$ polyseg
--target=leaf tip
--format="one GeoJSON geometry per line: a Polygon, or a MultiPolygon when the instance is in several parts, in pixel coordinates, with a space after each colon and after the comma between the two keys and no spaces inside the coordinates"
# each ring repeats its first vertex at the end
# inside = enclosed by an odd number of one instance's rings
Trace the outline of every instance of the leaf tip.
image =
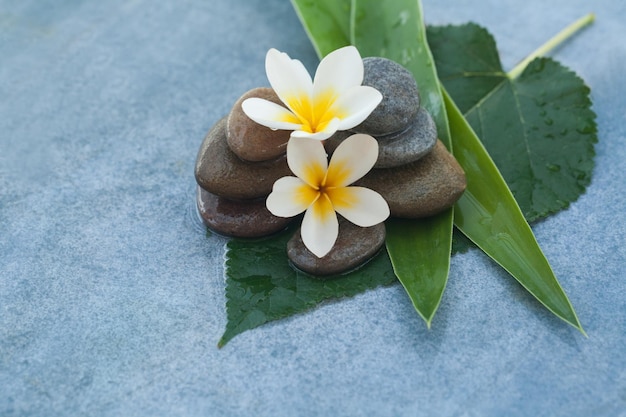
{"type": "Polygon", "coordinates": [[[579,320],[574,311],[574,315],[573,320],[567,319],[562,318],[569,324],[578,330],[584,337],[588,339],[589,337],[588,335],[582,326],[582,325],[579,320]]]}
{"type": "Polygon", "coordinates": [[[435,315],[436,310],[433,311],[428,315],[423,314],[422,311],[418,310],[416,306],[416,308],[417,312],[424,321],[428,330],[431,330],[432,322],[433,319],[435,315]]]}
{"type": "Polygon", "coordinates": [[[220,349],[224,347],[232,338],[232,336],[229,337],[226,332],[225,332],[219,340],[217,344],[217,348],[220,349]]]}

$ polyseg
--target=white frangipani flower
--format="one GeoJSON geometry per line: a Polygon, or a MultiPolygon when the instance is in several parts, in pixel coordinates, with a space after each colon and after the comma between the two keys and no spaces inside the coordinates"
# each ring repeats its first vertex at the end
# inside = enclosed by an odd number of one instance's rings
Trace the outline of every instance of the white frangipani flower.
{"type": "Polygon", "coordinates": [[[301,236],[306,247],[315,255],[321,258],[332,249],[338,236],[338,213],[351,222],[362,227],[369,227],[384,221],[390,214],[388,205],[382,196],[376,192],[367,188],[349,185],[364,176],[375,164],[378,154],[378,143],[372,136],[356,133],[348,138],[338,146],[328,164],[325,148],[321,142],[293,136],[287,144],[287,158],[289,166],[296,177],[290,176],[280,178],[274,184],[272,193],[268,196],[266,204],[269,211],[278,217],[292,217],[306,211],[301,225],[301,236]]]}
{"type": "Polygon", "coordinates": [[[321,60],[313,81],[302,63],[275,49],[270,49],[266,56],[266,73],[272,88],[287,108],[260,98],[249,98],[242,103],[243,111],[254,121],[272,129],[293,130],[291,137],[311,138],[321,140],[327,139],[339,130],[345,130],[355,127],[366,119],[382,100],[382,94],[373,87],[362,86],[364,71],[363,61],[357,49],[353,46],[347,46],[334,51],[321,60]]]}

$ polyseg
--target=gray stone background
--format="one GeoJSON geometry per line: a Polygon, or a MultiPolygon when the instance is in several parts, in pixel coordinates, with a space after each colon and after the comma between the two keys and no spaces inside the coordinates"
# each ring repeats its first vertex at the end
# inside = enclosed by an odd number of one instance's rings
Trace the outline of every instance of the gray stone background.
{"type": "Polygon", "coordinates": [[[626,3],[616,0],[494,1],[424,0],[426,20],[433,24],[476,22],[486,26],[496,37],[507,70],[568,23],[592,10],[598,15],[596,23],[554,53],[554,57],[577,72],[590,84],[599,126],[596,167],[589,190],[567,210],[534,226],[534,231],[588,333],[588,339],[549,314],[516,283],[477,250],[453,258],[448,288],[432,329],[428,331],[399,285],[375,290],[350,299],[329,302],[313,311],[245,332],[219,351],[215,346],[225,326],[223,259],[225,238],[207,237],[194,212],[193,162],[203,136],[245,90],[267,84],[263,68],[264,52],[272,46],[300,58],[311,71],[318,60],[288,0],[188,0],[174,1],[0,0],[0,416],[626,416],[626,320],[625,135],[626,3]]]}

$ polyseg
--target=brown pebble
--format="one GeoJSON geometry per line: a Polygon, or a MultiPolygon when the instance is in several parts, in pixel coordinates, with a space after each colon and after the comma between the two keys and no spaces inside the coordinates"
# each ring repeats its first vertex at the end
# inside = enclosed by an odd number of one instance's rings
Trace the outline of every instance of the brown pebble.
{"type": "Polygon", "coordinates": [[[420,218],[434,215],[450,207],[459,199],[466,187],[466,181],[464,172],[456,160],[447,150],[439,139],[431,152],[417,161],[400,167],[381,169],[374,169],[354,184],[369,188],[380,193],[389,205],[391,216],[406,218],[420,218]]]}
{"type": "Polygon", "coordinates": [[[228,117],[227,124],[227,137],[228,145],[235,154],[241,158],[248,161],[263,161],[275,159],[286,152],[286,145],[289,139],[291,131],[285,130],[274,130],[256,123],[245,114],[242,109],[242,103],[245,99],[255,97],[261,98],[284,106],[276,94],[273,89],[265,87],[252,89],[240,97],[233,107],[228,117]]]}
{"type": "Polygon", "coordinates": [[[287,163],[285,155],[273,160],[254,163],[244,161],[237,157],[229,148],[226,141],[226,118],[222,118],[207,134],[198,152],[195,169],[196,182],[204,189],[212,193],[229,199],[240,200],[254,199],[269,195],[276,180],[284,176],[292,175],[287,163]]]}
{"type": "Polygon", "coordinates": [[[221,235],[245,238],[252,238],[270,235],[285,229],[292,219],[273,216],[267,209],[264,198],[247,201],[234,201],[220,197],[198,187],[197,194],[197,207],[204,223],[210,229],[221,235]]]}
{"type": "Polygon", "coordinates": [[[287,244],[287,254],[292,263],[299,269],[320,278],[330,275],[338,274],[352,270],[363,264],[376,255],[384,243],[386,234],[384,223],[365,228],[359,227],[340,217],[339,222],[339,234],[334,246],[328,254],[321,258],[317,257],[304,246],[299,229],[287,244]]]}

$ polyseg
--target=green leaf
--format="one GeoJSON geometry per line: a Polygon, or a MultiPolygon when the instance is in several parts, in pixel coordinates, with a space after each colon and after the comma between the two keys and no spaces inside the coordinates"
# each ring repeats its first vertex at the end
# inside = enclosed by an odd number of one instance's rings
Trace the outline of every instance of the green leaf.
{"type": "Polygon", "coordinates": [[[562,289],[513,196],[486,150],[450,97],[444,94],[453,142],[455,156],[466,172],[467,180],[467,189],[455,207],[455,225],[482,250],[506,270],[539,301],[556,315],[585,334],[570,302],[562,289]]]}
{"type": "MultiPolygon", "coordinates": [[[[363,56],[381,56],[398,62],[412,73],[419,87],[421,103],[434,118],[440,140],[450,149],[451,144],[446,113],[433,59],[427,43],[421,2],[413,0],[354,0],[352,9],[351,40],[363,56]]],[[[419,315],[424,319],[429,327],[442,298],[446,285],[449,272],[453,222],[453,208],[429,219],[411,220],[391,219],[387,221],[387,247],[396,275],[406,291],[419,315]]]]}
{"type": "Polygon", "coordinates": [[[336,49],[350,44],[350,22],[351,0],[291,0],[293,6],[307,34],[312,41],[314,47],[319,59],[336,49]]]}
{"type": "Polygon", "coordinates": [[[227,247],[225,268],[227,277],[226,294],[227,326],[217,346],[222,347],[236,335],[270,321],[296,314],[310,309],[325,299],[356,295],[366,290],[393,283],[395,279],[389,259],[384,250],[362,268],[347,274],[319,279],[294,269],[290,264],[286,255],[286,244],[295,231],[293,227],[276,236],[261,240],[232,240],[228,242],[227,247]]]}
{"type": "Polygon", "coordinates": [[[593,165],[594,145],[597,141],[595,115],[590,108],[589,89],[577,75],[552,59],[541,58],[533,60],[518,78],[513,78],[502,69],[493,37],[484,29],[474,24],[458,26],[429,27],[428,37],[442,82],[481,140],[505,179],[527,219],[533,221],[564,209],[582,193],[590,182],[593,165]]]}
{"type": "Polygon", "coordinates": [[[359,50],[363,56],[378,56],[390,59],[402,65],[412,73],[418,84],[421,101],[421,105],[427,109],[435,121],[440,138],[449,149],[450,137],[445,109],[437,75],[435,64],[427,42],[421,2],[414,0],[355,0],[353,17],[352,34],[352,42],[359,50]]]}
{"type": "Polygon", "coordinates": [[[417,312],[425,321],[429,329],[435,313],[439,306],[447,281],[449,269],[451,242],[450,233],[441,233],[451,228],[451,209],[436,216],[426,219],[415,220],[411,219],[391,219],[387,221],[387,249],[396,275],[408,294],[417,312]]]}

